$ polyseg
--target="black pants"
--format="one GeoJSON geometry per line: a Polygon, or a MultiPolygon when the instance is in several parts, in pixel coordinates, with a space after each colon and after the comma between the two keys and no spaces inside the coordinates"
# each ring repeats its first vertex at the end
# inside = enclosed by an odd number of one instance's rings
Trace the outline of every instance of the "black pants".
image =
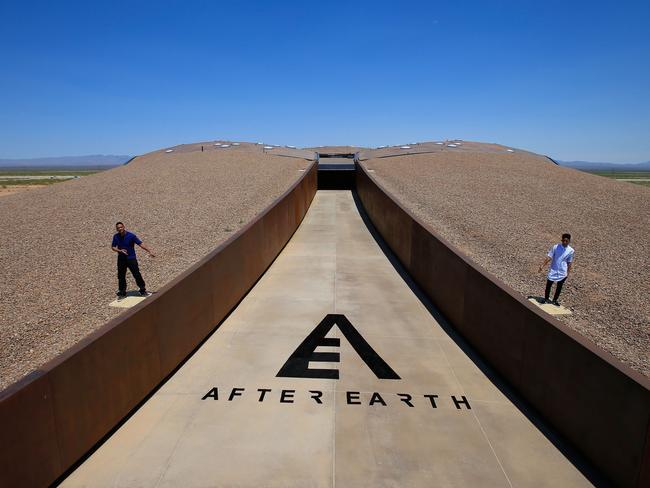
{"type": "MultiPolygon", "coordinates": [[[[565,278],[561,280],[556,282],[556,288],[554,296],[553,301],[557,301],[561,292],[563,285],[566,280],[566,276],[565,278]]],[[[549,298],[552,285],[554,282],[548,279],[547,280],[545,294],[545,299],[548,300],[549,298]]]]}
{"type": "Polygon", "coordinates": [[[137,259],[127,259],[124,255],[118,256],[117,267],[118,275],[119,295],[125,295],[127,286],[126,283],[126,274],[127,268],[130,270],[141,292],[146,291],[145,281],[143,279],[139,270],[137,259]]]}

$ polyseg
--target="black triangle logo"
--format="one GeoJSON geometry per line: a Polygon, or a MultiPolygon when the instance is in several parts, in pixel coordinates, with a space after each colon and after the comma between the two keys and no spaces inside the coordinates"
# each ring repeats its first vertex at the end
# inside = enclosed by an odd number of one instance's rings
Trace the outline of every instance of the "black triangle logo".
{"type": "Polygon", "coordinates": [[[339,373],[338,369],[309,369],[309,362],[340,362],[340,354],[336,352],[314,352],[318,346],[329,346],[340,347],[340,338],[325,338],[334,325],[336,325],[361,358],[379,379],[401,379],[396,373],[374,350],[343,314],[328,314],[304,340],[287,360],[276,376],[281,377],[338,379],[339,373]]]}

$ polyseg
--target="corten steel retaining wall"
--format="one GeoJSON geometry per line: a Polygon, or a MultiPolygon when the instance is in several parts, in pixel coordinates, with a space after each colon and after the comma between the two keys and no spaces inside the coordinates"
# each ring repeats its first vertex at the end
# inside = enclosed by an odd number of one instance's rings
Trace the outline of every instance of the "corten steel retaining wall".
{"type": "Polygon", "coordinates": [[[110,322],[40,369],[0,393],[0,487],[46,486],[57,479],[108,433],[189,355],[238,303],[265,271],[288,241],[302,220],[317,189],[317,165],[313,162],[303,177],[256,218],[195,265],[167,285],[152,297],[110,322]]]}
{"type": "Polygon", "coordinates": [[[487,273],[402,207],[361,165],[357,165],[356,187],[361,201],[372,222],[409,273],[448,320],[513,387],[551,424],[618,486],[650,487],[650,381],[624,365],[612,356],[553,318],[544,314],[504,283],[487,273]]]}

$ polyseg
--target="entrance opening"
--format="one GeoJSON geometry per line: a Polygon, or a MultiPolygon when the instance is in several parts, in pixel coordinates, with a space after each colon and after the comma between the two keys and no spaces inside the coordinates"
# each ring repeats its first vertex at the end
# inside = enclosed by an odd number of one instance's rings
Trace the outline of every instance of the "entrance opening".
{"type": "Polygon", "coordinates": [[[318,153],[319,160],[320,158],[329,159],[349,159],[354,160],[356,155],[355,153],[318,153]]]}
{"type": "Polygon", "coordinates": [[[352,190],[355,186],[355,164],[357,160],[355,153],[317,153],[318,169],[318,189],[333,190],[352,190]]]}

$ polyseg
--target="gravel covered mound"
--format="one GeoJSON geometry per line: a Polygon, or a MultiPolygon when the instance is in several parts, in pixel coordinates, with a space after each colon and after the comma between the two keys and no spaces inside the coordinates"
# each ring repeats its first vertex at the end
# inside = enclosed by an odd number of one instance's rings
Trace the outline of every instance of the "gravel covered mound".
{"type": "MultiPolygon", "coordinates": [[[[271,203],[304,173],[297,171],[310,163],[301,159],[264,154],[261,146],[250,144],[221,148],[205,142],[203,153],[200,144],[178,146],[170,153],[161,150],[137,158],[127,165],[98,174],[28,192],[3,197],[0,201],[0,217],[4,223],[4,235],[0,249],[0,351],[0,388],[4,388],[60,353],[121,312],[109,306],[117,290],[116,255],[110,248],[115,222],[122,221],[158,255],[153,259],[137,247],[140,267],[148,289],[155,291],[209,252],[271,203]]],[[[129,290],[138,290],[131,276],[127,273],[129,290]]]]}
{"type": "Polygon", "coordinates": [[[524,295],[544,295],[545,275],[536,272],[551,245],[558,242],[562,233],[570,232],[576,253],[573,273],[566,282],[559,302],[573,310],[573,315],[559,319],[645,376],[650,375],[650,189],[557,166],[544,157],[520,151],[508,152],[507,148],[462,142],[462,147],[450,148],[445,145],[433,153],[380,158],[375,157],[362,162],[364,166],[375,170],[374,175],[404,206],[484,268],[524,295]]]}
{"type": "Polygon", "coordinates": [[[306,148],[314,151],[322,153],[354,153],[358,151],[363,148],[355,146],[320,146],[316,147],[306,148]]]}

